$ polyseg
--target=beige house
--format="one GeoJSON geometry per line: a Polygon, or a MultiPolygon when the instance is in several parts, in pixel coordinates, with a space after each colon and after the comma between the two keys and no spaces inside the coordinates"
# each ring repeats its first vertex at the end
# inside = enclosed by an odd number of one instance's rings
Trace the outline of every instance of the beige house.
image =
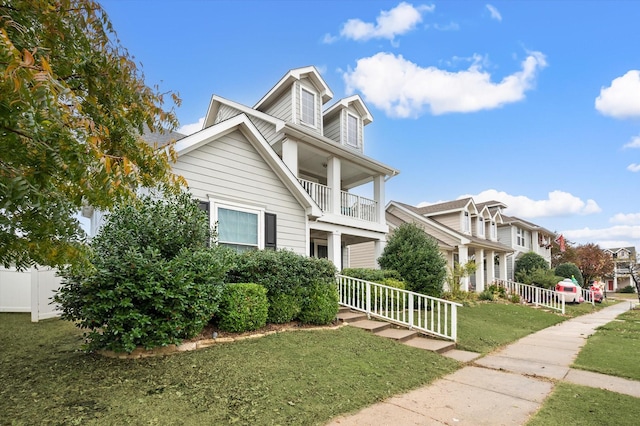
{"type": "Polygon", "coordinates": [[[287,249],[303,255],[329,258],[341,270],[348,245],[369,242],[381,253],[388,230],[384,215],[385,181],[398,174],[398,170],[366,156],[364,128],[374,120],[359,96],[351,96],[332,103],[333,94],[316,68],[310,66],[289,71],[252,107],[214,95],[211,99],[202,130],[179,140],[175,146],[178,156],[172,170],[185,178],[194,197],[200,200],[202,208],[208,211],[211,225],[217,227],[219,243],[232,247],[240,251],[254,249],[287,249]],[[369,198],[354,194],[352,190],[362,193],[372,194],[369,198]]]}
{"type": "MultiPolygon", "coordinates": [[[[415,207],[392,200],[386,207],[386,220],[391,230],[405,223],[416,223],[438,242],[439,247],[450,267],[456,262],[464,264],[473,259],[478,266],[475,275],[463,279],[462,287],[465,291],[474,290],[480,292],[492,283],[494,279],[507,277],[507,257],[513,251],[498,240],[498,224],[502,222],[501,211],[504,205],[497,203],[476,204],[471,197],[458,200],[421,207],[415,207]]],[[[349,267],[376,267],[375,258],[371,245],[349,246],[349,267]]]]}
{"type": "Polygon", "coordinates": [[[614,270],[613,275],[609,277],[605,277],[606,289],[608,291],[617,291],[628,286],[631,286],[637,289],[637,281],[639,278],[635,271],[637,260],[635,247],[631,246],[632,247],[625,247],[604,249],[603,251],[610,254],[614,263],[614,270]]]}

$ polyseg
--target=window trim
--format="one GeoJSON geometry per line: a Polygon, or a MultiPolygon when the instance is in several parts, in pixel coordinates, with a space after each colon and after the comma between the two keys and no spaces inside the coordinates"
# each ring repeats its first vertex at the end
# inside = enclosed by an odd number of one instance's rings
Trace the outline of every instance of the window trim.
{"type": "Polygon", "coordinates": [[[471,216],[469,212],[468,211],[464,211],[462,215],[463,224],[463,232],[467,234],[471,234],[471,216]]]}
{"type": "Polygon", "coordinates": [[[347,111],[346,118],[346,132],[345,145],[355,148],[360,148],[359,138],[360,134],[360,120],[358,116],[347,111]],[[349,125],[351,117],[355,118],[355,144],[350,143],[350,130],[351,126],[349,125]]]}
{"type": "Polygon", "coordinates": [[[300,84],[300,121],[299,119],[300,124],[314,128],[318,127],[316,122],[317,120],[317,94],[311,90],[307,88],[300,84]],[[303,92],[307,92],[308,94],[312,95],[313,99],[313,115],[312,113],[313,122],[311,123],[304,121],[304,109],[303,92]]]}
{"type": "Polygon", "coordinates": [[[217,245],[221,244],[224,245],[226,244],[235,246],[240,245],[250,247],[254,247],[260,250],[264,249],[265,225],[265,208],[227,201],[210,200],[211,206],[210,213],[212,221],[218,232],[218,209],[220,208],[257,215],[257,245],[242,244],[231,242],[221,242],[218,237],[216,243],[217,245]]]}
{"type": "Polygon", "coordinates": [[[478,216],[477,223],[478,232],[478,236],[480,236],[484,237],[485,235],[485,222],[483,217],[482,216],[478,216]]]}

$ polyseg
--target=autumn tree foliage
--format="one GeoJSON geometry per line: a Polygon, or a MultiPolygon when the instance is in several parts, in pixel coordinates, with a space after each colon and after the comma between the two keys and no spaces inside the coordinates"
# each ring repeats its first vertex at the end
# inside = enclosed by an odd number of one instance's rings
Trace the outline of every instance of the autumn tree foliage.
{"type": "Polygon", "coordinates": [[[107,210],[118,201],[131,199],[139,186],[176,188],[184,183],[183,179],[172,174],[170,166],[176,155],[171,145],[159,151],[141,140],[140,135],[147,129],[152,132],[176,129],[177,121],[173,108],[167,112],[163,108],[164,98],[170,96],[176,106],[180,101],[176,94],[160,92],[158,87],[150,88],[145,84],[143,75],[128,52],[120,43],[106,13],[96,1],[86,0],[0,0],[0,264],[8,266],[12,264],[22,269],[34,264],[57,266],[73,261],[82,250],[83,231],[74,216],[84,204],[107,210]]]}
{"type": "Polygon", "coordinates": [[[590,243],[577,246],[575,250],[578,260],[577,265],[583,276],[585,284],[593,280],[598,279],[613,273],[614,267],[613,258],[596,244],[590,243]]]}

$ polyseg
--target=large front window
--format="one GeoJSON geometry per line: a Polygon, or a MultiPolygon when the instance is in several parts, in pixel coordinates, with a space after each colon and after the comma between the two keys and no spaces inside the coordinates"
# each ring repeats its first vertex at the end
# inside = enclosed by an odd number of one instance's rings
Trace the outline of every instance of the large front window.
{"type": "Polygon", "coordinates": [[[219,207],[217,210],[218,228],[218,243],[234,248],[240,252],[259,248],[259,215],[256,213],[219,207]]]}
{"type": "Polygon", "coordinates": [[[301,122],[308,125],[315,127],[316,125],[316,117],[315,98],[315,94],[303,88],[301,90],[301,122]]]}
{"type": "Polygon", "coordinates": [[[521,228],[517,228],[516,231],[516,244],[517,246],[526,247],[526,232],[525,230],[521,228]]]}

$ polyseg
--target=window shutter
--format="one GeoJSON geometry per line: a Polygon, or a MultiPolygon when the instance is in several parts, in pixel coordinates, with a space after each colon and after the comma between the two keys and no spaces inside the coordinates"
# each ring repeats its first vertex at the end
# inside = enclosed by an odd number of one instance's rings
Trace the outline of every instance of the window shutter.
{"type": "Polygon", "coordinates": [[[271,213],[265,213],[265,249],[273,250],[277,250],[277,236],[276,238],[277,222],[276,215],[271,213]]]}

